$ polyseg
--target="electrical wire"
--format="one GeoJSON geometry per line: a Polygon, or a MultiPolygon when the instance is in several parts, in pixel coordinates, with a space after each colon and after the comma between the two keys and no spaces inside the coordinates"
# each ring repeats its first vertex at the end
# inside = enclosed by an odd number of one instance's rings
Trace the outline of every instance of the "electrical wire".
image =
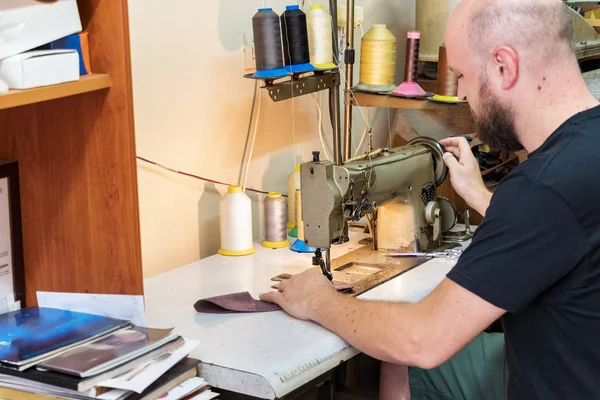
{"type": "Polygon", "coordinates": [[[242,190],[245,191],[247,184],[247,180],[253,152],[256,138],[258,125],[260,118],[261,103],[262,93],[262,89],[258,96],[258,103],[256,116],[253,135],[246,166],[244,177],[243,181],[242,190]]]}
{"type": "Polygon", "coordinates": [[[330,153],[328,152],[326,144],[324,139],[322,125],[322,111],[319,103],[314,93],[310,93],[317,107],[318,111],[318,120],[319,132],[319,136],[324,154],[327,160],[331,160],[330,153]]]}
{"type": "MultiPolygon", "coordinates": [[[[199,180],[210,183],[226,186],[232,186],[231,184],[203,177],[193,174],[171,168],[159,163],[140,156],[136,156],[137,159],[144,162],[155,166],[168,171],[174,173],[182,175],[199,180]]],[[[267,191],[263,191],[251,188],[247,188],[246,190],[249,191],[262,194],[266,194],[271,193],[267,191]]]]}

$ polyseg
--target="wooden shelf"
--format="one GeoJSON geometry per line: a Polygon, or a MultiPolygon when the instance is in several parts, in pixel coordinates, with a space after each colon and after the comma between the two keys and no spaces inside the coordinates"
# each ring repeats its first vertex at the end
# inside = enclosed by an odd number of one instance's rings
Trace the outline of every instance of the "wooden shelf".
{"type": "Polygon", "coordinates": [[[434,110],[447,110],[451,107],[461,106],[467,106],[467,103],[463,103],[456,105],[439,103],[427,100],[422,100],[408,99],[394,96],[361,92],[355,91],[354,96],[349,99],[350,103],[354,106],[369,107],[375,107],[401,109],[434,110]]]}
{"type": "Polygon", "coordinates": [[[38,103],[50,100],[67,97],[108,88],[111,86],[111,80],[108,74],[93,74],[82,76],[78,81],[26,90],[10,90],[8,93],[0,95],[0,109],[7,109],[25,105],[38,103]]]}

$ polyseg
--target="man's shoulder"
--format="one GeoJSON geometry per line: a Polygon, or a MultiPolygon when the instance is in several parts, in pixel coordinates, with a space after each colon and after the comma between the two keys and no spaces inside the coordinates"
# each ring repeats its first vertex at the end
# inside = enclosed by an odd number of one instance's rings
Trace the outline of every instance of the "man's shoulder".
{"type": "Polygon", "coordinates": [[[591,207],[600,197],[600,180],[597,175],[600,170],[600,131],[580,130],[575,127],[569,132],[565,132],[565,135],[555,142],[552,147],[534,155],[528,160],[514,169],[498,188],[498,192],[505,194],[499,197],[506,199],[511,197],[517,205],[522,197],[526,195],[534,196],[539,195],[539,201],[544,202],[544,196],[551,195],[559,197],[577,218],[581,222],[591,214],[600,223],[600,213],[595,212],[591,207]]]}

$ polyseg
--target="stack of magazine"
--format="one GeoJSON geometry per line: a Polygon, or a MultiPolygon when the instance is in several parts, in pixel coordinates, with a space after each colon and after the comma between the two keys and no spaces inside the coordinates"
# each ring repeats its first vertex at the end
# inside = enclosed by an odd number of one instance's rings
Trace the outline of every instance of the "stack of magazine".
{"type": "Polygon", "coordinates": [[[33,307],[0,315],[0,399],[12,400],[24,398],[26,393],[31,399],[61,399],[146,400],[157,399],[176,400],[180,399],[209,400],[217,396],[197,374],[198,361],[187,356],[199,345],[198,341],[187,340],[173,333],[171,329],[154,329],[134,326],[127,321],[96,315],[49,308],[33,307]]]}

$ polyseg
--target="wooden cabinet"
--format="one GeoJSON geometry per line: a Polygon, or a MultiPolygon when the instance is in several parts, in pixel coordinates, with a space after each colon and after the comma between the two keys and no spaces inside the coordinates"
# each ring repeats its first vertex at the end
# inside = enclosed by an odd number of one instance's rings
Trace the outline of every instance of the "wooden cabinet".
{"type": "Polygon", "coordinates": [[[135,146],[127,0],[79,0],[83,26],[89,31],[92,70],[100,74],[82,78],[81,82],[0,95],[0,159],[18,160],[20,168],[24,255],[28,305],[34,305],[37,290],[123,294],[143,294],[135,146]]]}

